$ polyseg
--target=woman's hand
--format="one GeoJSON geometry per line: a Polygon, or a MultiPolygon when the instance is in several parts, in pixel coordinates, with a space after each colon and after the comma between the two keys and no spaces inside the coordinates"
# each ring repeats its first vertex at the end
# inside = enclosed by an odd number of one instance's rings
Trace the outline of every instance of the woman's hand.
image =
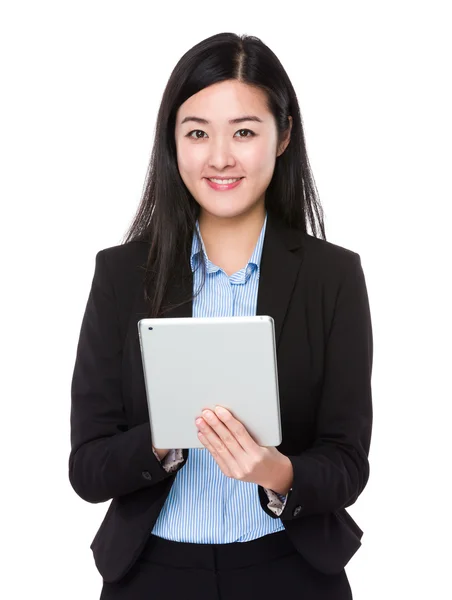
{"type": "Polygon", "coordinates": [[[263,487],[285,495],[292,486],[293,476],[293,470],[291,461],[274,447],[264,447],[257,444],[242,423],[235,418],[228,410],[222,407],[216,407],[214,412],[208,409],[204,410],[201,417],[195,421],[198,428],[198,437],[217,463],[223,473],[228,477],[242,481],[255,483],[263,487]]]}
{"type": "Polygon", "coordinates": [[[164,459],[169,452],[169,449],[157,449],[152,446],[154,451],[156,452],[161,462],[164,459]]]}

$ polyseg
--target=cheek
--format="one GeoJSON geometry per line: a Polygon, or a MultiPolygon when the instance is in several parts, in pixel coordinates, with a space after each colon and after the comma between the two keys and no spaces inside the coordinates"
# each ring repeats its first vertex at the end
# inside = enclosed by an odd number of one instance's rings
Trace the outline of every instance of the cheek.
{"type": "Polygon", "coordinates": [[[202,161],[200,157],[196,153],[192,152],[184,152],[183,150],[179,150],[177,156],[179,172],[185,177],[190,178],[194,178],[199,177],[199,175],[202,171],[202,161]]]}
{"type": "Polygon", "coordinates": [[[247,153],[243,155],[242,159],[246,172],[250,174],[255,173],[264,173],[274,168],[275,154],[270,144],[263,144],[253,148],[247,153]]]}

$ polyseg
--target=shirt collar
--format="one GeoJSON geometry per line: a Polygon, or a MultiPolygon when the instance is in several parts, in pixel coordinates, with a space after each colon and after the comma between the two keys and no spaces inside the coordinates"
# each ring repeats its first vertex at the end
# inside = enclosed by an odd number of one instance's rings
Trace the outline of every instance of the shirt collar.
{"type": "MultiPolygon", "coordinates": [[[[208,258],[204,243],[201,234],[199,226],[199,222],[197,219],[196,226],[201,242],[201,246],[199,243],[196,235],[193,235],[192,248],[191,250],[190,263],[192,271],[194,271],[199,263],[201,256],[201,249],[206,266],[207,273],[213,273],[219,270],[218,266],[213,264],[208,258]]],[[[246,267],[249,265],[254,265],[258,271],[258,276],[260,273],[260,266],[267,222],[267,213],[266,213],[264,222],[256,245],[246,267]]]]}

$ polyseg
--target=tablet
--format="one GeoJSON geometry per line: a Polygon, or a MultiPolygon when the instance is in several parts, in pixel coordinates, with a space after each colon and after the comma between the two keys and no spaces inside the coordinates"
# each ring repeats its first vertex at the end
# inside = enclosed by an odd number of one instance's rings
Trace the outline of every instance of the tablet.
{"type": "Polygon", "coordinates": [[[282,440],[274,323],[271,316],[249,316],[245,317],[218,317],[144,318],[138,322],[138,327],[153,447],[161,449],[192,448],[204,448],[197,435],[198,431],[195,421],[204,408],[214,409],[217,404],[227,408],[246,428],[255,441],[262,446],[278,446],[282,440]]]}

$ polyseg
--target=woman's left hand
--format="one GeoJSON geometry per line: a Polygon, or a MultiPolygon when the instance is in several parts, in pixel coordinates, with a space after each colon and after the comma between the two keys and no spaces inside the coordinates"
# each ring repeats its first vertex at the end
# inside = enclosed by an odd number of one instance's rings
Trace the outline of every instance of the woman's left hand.
{"type": "Polygon", "coordinates": [[[233,416],[230,411],[222,407],[216,407],[214,412],[208,409],[204,410],[201,418],[197,418],[198,437],[205,447],[211,454],[223,473],[228,477],[242,481],[255,483],[263,487],[277,491],[274,487],[291,487],[286,484],[288,469],[292,467],[290,460],[274,447],[264,447],[257,444],[242,423],[233,416]]]}

